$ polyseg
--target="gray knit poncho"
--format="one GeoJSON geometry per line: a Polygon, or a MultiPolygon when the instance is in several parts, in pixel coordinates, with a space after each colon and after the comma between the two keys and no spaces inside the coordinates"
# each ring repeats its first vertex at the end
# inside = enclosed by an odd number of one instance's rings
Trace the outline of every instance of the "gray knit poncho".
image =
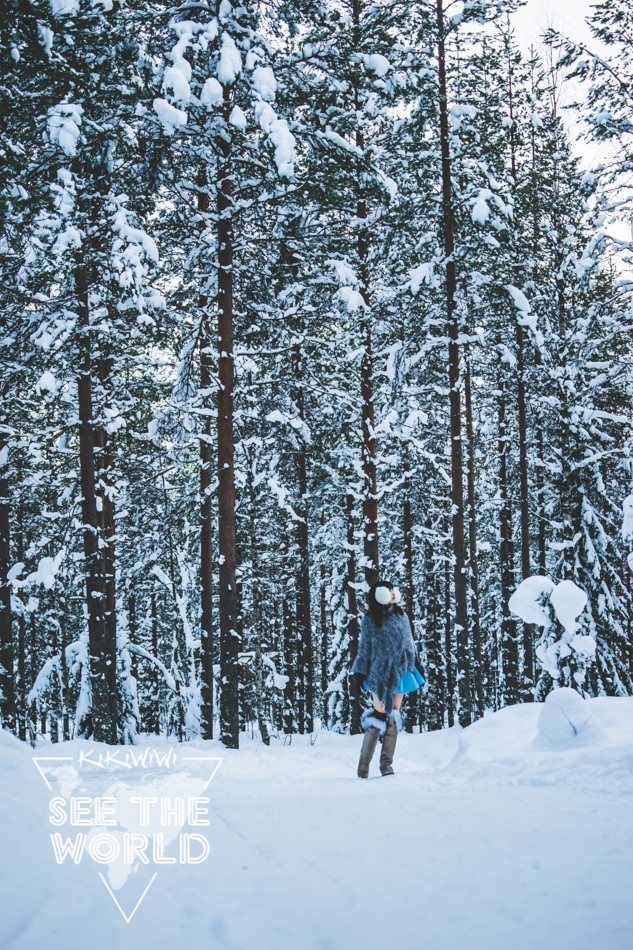
{"type": "Polygon", "coordinates": [[[366,614],[362,620],[359,648],[351,672],[365,674],[369,690],[377,696],[388,715],[393,707],[393,695],[397,690],[400,678],[408,671],[413,671],[415,667],[416,651],[408,618],[404,612],[391,606],[385,612],[382,625],[378,626],[370,614],[366,614]]]}

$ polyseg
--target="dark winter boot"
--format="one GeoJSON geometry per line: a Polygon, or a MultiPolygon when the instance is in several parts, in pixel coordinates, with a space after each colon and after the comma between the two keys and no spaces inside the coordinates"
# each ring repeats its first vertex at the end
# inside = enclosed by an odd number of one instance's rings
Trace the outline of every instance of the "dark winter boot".
{"type": "Polygon", "coordinates": [[[369,768],[379,737],[385,733],[386,727],[386,714],[367,709],[361,716],[361,724],[365,731],[357,773],[358,777],[363,778],[368,778],[369,774],[369,768]]]}
{"type": "Polygon", "coordinates": [[[399,711],[394,709],[390,715],[382,742],[382,749],[380,759],[380,771],[383,776],[393,775],[394,771],[392,765],[396,742],[398,732],[402,730],[403,724],[402,717],[399,711]]]}
{"type": "Polygon", "coordinates": [[[368,778],[369,774],[369,768],[376,746],[380,733],[375,727],[372,727],[365,731],[357,772],[358,777],[363,778],[368,778]]]}

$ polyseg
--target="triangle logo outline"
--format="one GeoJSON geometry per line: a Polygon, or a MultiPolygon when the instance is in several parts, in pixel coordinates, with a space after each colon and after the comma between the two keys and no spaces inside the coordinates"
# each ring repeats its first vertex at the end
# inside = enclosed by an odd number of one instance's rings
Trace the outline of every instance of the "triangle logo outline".
{"type": "Polygon", "coordinates": [[[44,780],[50,792],[53,790],[38,763],[40,761],[73,761],[73,756],[63,757],[58,757],[39,756],[35,757],[31,757],[38,771],[44,780]]]}
{"type": "Polygon", "coordinates": [[[103,882],[114,901],[117,907],[128,924],[129,924],[156,877],[158,872],[155,872],[131,913],[128,917],[123,910],[117,899],[101,872],[99,872],[99,876],[103,882]]]}
{"type": "Polygon", "coordinates": [[[217,763],[210,776],[203,788],[203,791],[205,791],[214,777],[223,761],[223,757],[192,756],[181,756],[183,761],[204,761],[215,762],[217,763]]]}

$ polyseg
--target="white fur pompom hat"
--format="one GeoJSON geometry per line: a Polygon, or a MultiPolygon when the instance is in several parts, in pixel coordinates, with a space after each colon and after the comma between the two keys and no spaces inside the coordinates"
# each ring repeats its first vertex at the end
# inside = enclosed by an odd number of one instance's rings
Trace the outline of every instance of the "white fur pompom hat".
{"type": "MultiPolygon", "coordinates": [[[[391,600],[392,589],[385,585],[378,585],[375,590],[374,595],[376,602],[384,606],[388,605],[391,600]]],[[[401,598],[400,590],[393,588],[395,604],[399,602],[401,598]]]]}

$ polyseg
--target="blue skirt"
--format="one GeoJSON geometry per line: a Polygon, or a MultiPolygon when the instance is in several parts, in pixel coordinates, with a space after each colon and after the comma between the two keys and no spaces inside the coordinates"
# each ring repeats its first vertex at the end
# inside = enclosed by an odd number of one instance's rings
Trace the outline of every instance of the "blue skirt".
{"type": "MultiPolygon", "coordinates": [[[[412,670],[414,671],[407,671],[400,679],[396,692],[401,693],[406,693],[414,691],[418,689],[423,685],[425,681],[417,669],[412,670]]],[[[367,680],[364,679],[363,686],[366,690],[368,689],[367,680]]]]}

